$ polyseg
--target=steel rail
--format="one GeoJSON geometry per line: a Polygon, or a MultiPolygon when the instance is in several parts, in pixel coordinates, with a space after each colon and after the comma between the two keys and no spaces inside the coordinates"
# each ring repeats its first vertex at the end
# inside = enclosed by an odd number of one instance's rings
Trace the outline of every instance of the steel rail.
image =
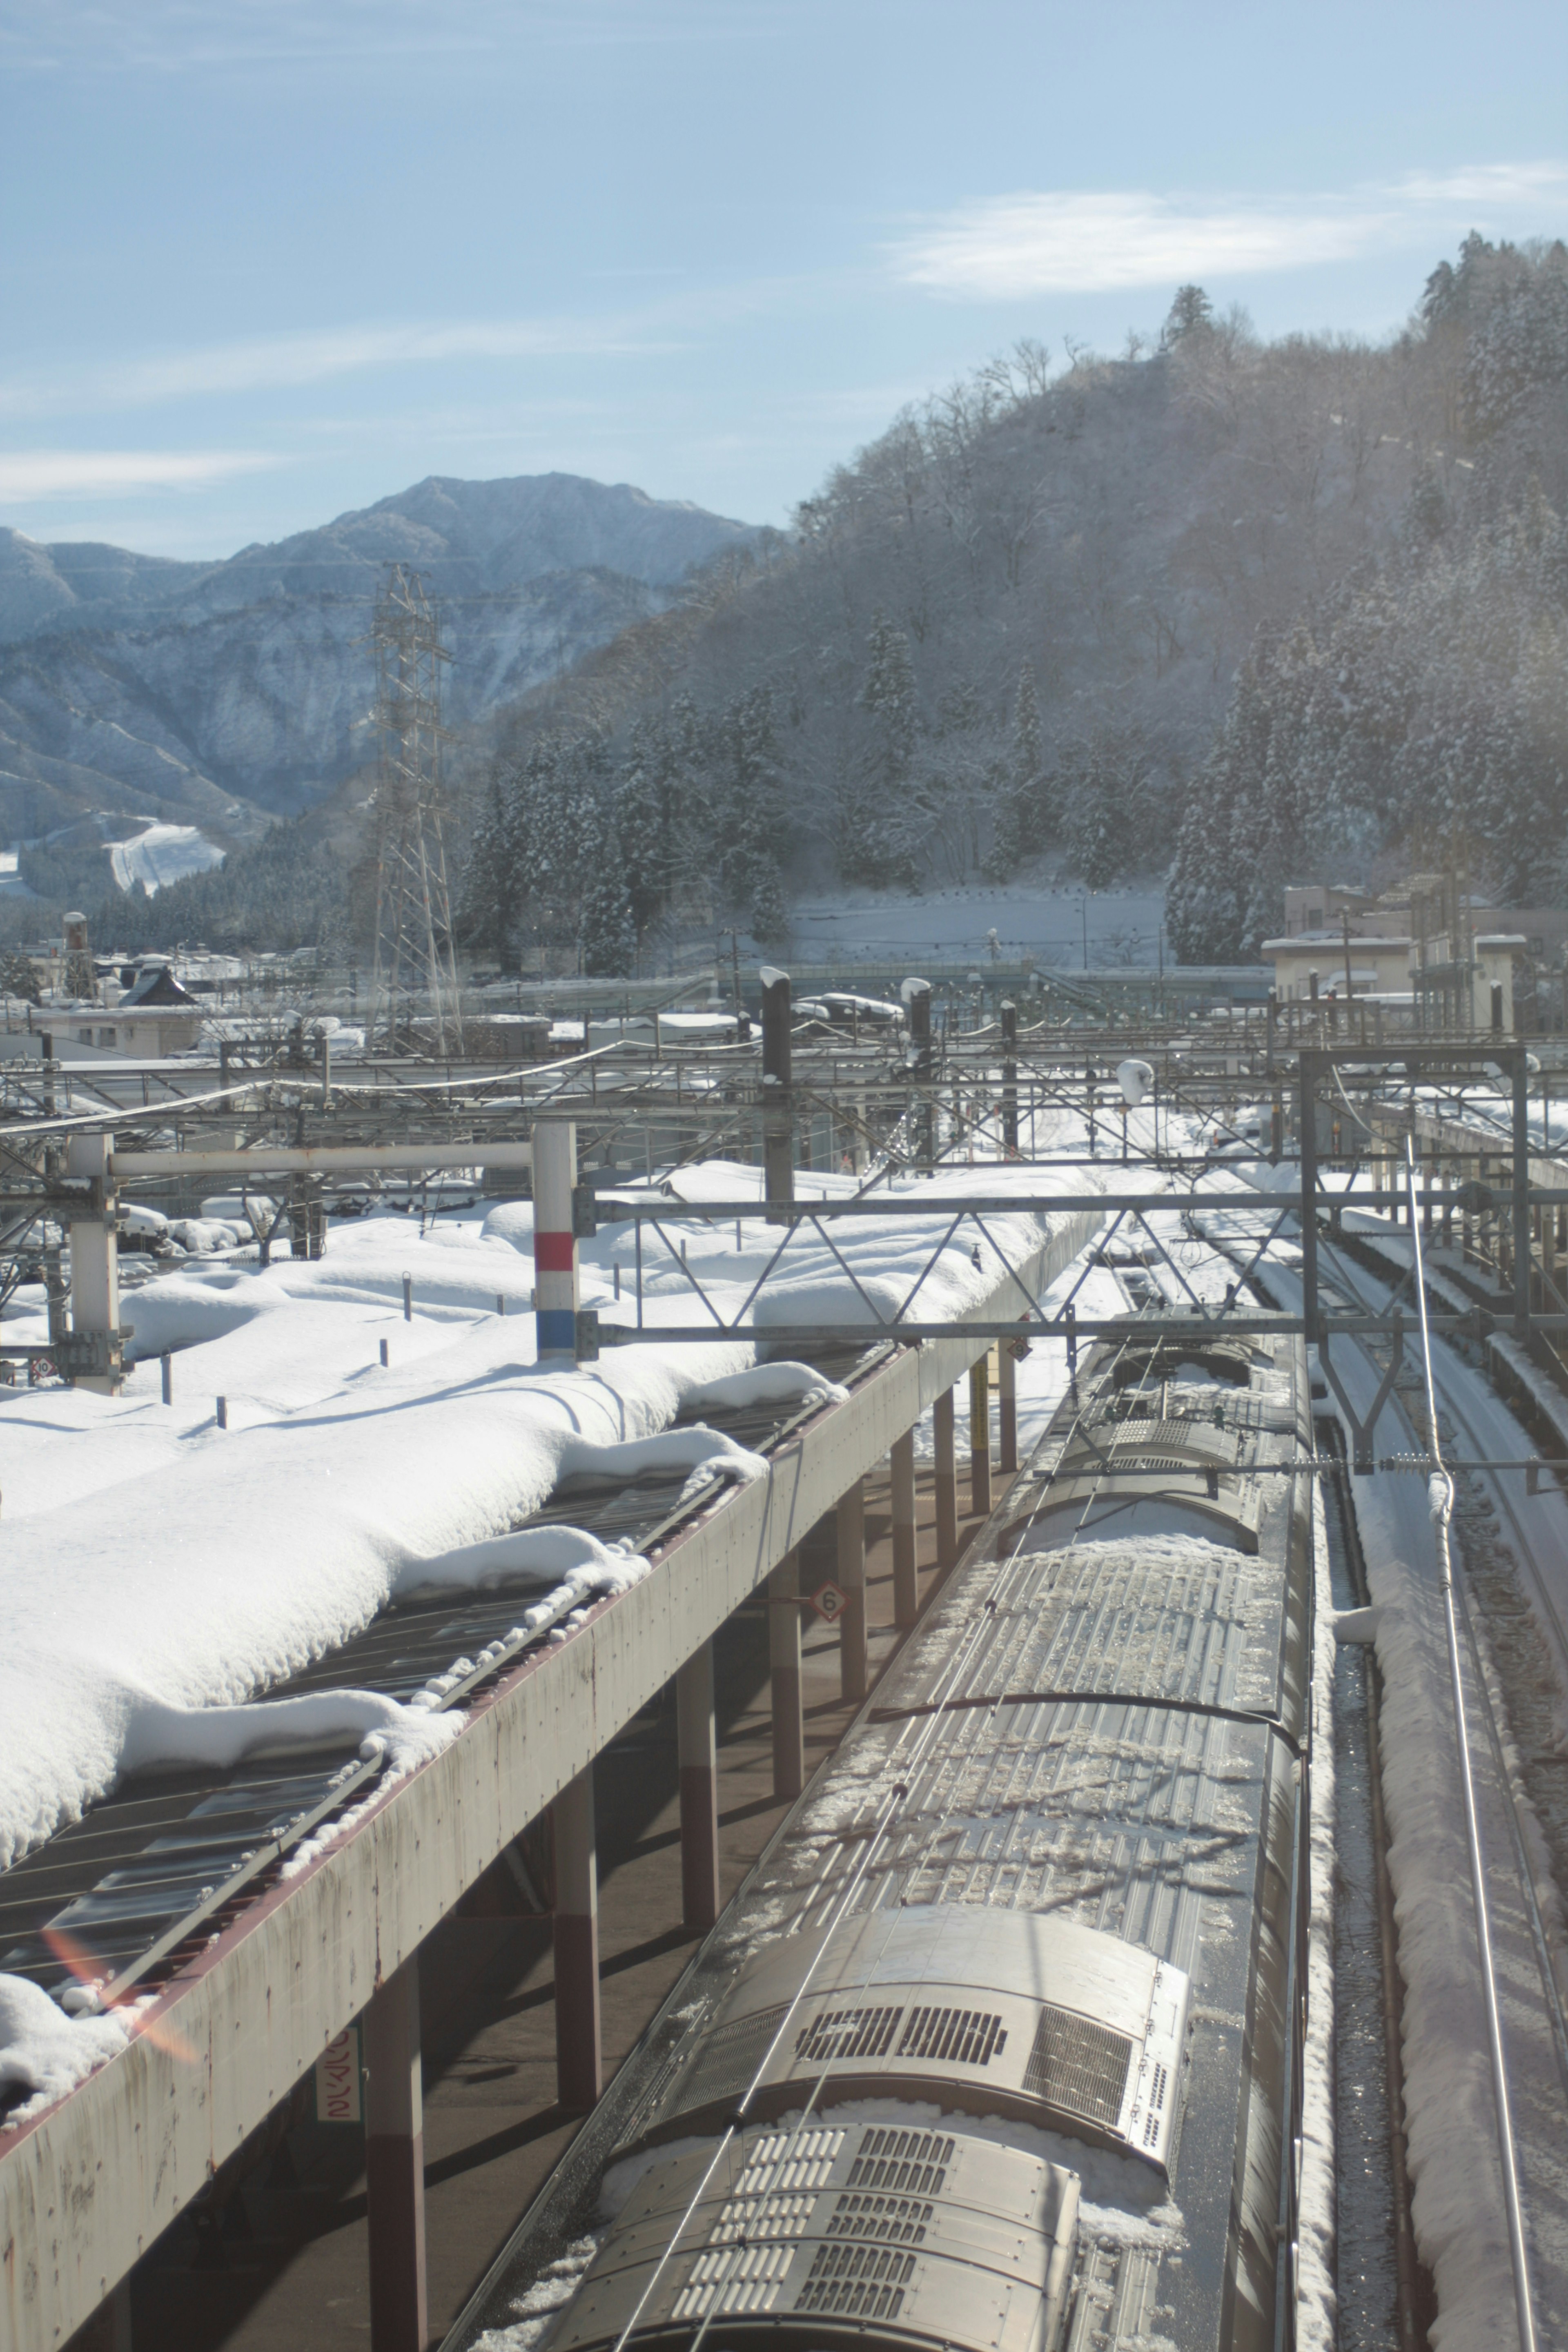
{"type": "MultiPolygon", "coordinates": [[[[1304,1327],[1300,1314],[1228,1311],[1216,1305],[1212,1315],[1199,1309],[1145,1319],[1133,1315],[1001,1320],[963,1318],[932,1322],[865,1321],[855,1323],[733,1322],[710,1325],[663,1325],[611,1322],[598,1310],[597,1337],[601,1347],[647,1343],[667,1346],[733,1339],[803,1348],[865,1344],[873,1339],[932,1340],[962,1334],[991,1339],[1025,1339],[1076,1337],[1080,1339],[1121,1338],[1195,1341],[1300,1334],[1304,1327]]],[[[1331,1332],[1361,1337],[1390,1335],[1389,1319],[1372,1312],[1347,1312],[1321,1318],[1331,1332]]],[[[1505,1319],[1482,1310],[1431,1317],[1432,1331],[1476,1335],[1479,1318],[1490,1327],[1505,1319]]],[[[1531,1318],[1532,1329],[1568,1331],[1568,1314],[1531,1318]]]]}
{"type": "Polygon", "coordinates": [[[1492,1948],[1482,1847],[1469,1744],[1448,1532],[1455,1494],[1453,1480],[1443,1462],[1421,1249],[1417,1163],[1411,1139],[1406,1140],[1406,1163],[1411,1234],[1431,1456],[1429,1503],[1443,1601],[1459,1776],[1463,1800],[1503,2190],[1521,2352],[1536,2352],[1537,2337],[1524,2231],[1514,2130],[1492,1948]]]}

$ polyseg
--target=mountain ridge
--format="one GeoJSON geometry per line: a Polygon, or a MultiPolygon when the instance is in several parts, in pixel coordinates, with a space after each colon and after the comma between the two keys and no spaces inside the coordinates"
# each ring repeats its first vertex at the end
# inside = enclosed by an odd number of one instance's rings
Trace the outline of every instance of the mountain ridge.
{"type": "Polygon", "coordinates": [[[227,840],[257,839],[272,817],[310,806],[365,760],[374,674],[368,638],[371,604],[387,562],[405,562],[424,573],[447,624],[449,716],[460,725],[566,671],[584,654],[673,602],[694,569],[756,541],[756,529],[684,501],[658,500],[632,486],[557,473],[477,481],[436,475],[330,522],[209,563],[145,556],[102,542],[41,542],[0,527],[0,835],[33,841],[103,812],[202,824],[227,840]]]}

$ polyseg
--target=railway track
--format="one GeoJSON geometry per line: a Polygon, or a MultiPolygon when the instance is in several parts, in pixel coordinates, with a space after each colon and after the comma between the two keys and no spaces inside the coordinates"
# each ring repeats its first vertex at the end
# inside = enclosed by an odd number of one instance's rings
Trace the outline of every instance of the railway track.
{"type": "MultiPolygon", "coordinates": [[[[1375,1601],[1400,1616],[1396,1643],[1379,1641],[1390,1727],[1384,1750],[1404,1994],[1404,2053],[1415,2221],[1422,2254],[1436,2276],[1440,2317],[1516,2341],[1490,2098],[1484,2095],[1484,2049],[1471,1905],[1456,1807],[1444,1832],[1439,1790],[1451,1768],[1452,1724],[1441,1675],[1421,1684],[1421,1639],[1436,1643],[1436,1567],[1424,1478],[1383,1471],[1348,1482],[1375,1601]]],[[[1562,1904],[1542,1825],[1524,1783],[1515,1717],[1527,1698],[1539,1708],[1542,1692],[1511,1687],[1497,1664],[1468,1557],[1456,1583],[1465,1636],[1463,1673],[1540,2345],[1568,2344],[1568,2030],[1562,1904]]],[[[1480,1471],[1465,1474],[1495,1506],[1542,1635],[1542,1668],[1561,1707],[1568,1692],[1568,1499],[1555,1490],[1527,1496],[1524,1472],[1480,1471]]],[[[1531,1449],[1517,1423],[1471,1369],[1435,1340],[1435,1389],[1450,1444],[1471,1459],[1516,1458],[1531,1449]]],[[[1391,1301],[1392,1287],[1321,1237],[1319,1278],[1326,1304],[1378,1311],[1391,1301]]],[[[1424,1409],[1396,1388],[1383,1405],[1372,1438],[1377,1457],[1426,1453],[1424,1409]]],[[[1358,1413],[1369,1415],[1386,1367],[1368,1341],[1336,1340],[1334,1364],[1358,1413]]],[[[1300,1306],[1300,1277],[1275,1250],[1258,1272],[1262,1288],[1287,1310],[1300,1306]]]]}

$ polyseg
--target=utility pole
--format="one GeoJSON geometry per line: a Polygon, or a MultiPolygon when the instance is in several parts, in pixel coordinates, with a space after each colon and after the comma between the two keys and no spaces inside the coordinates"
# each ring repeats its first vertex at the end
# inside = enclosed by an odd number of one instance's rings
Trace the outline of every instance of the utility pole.
{"type": "Polygon", "coordinates": [[[1000,1006],[1003,1054],[1003,1141],[1005,1157],[1016,1160],[1018,1150],[1017,1050],[1017,1007],[1014,1001],[1005,998],[1000,1006]]]}
{"type": "Polygon", "coordinates": [[[789,974],[772,966],[762,966],[763,1146],[765,1200],[770,1202],[791,1202],[794,1198],[794,1141],[792,1100],[792,992],[789,974]]]}

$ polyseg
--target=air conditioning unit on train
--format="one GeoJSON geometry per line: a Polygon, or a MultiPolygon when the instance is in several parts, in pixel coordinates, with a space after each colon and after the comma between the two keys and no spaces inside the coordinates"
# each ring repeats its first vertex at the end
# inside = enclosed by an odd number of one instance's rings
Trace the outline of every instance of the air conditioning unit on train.
{"type": "Polygon", "coordinates": [[[1165,2166],[1185,2032],[1188,1979],[1145,1949],[1064,1918],[946,1904],[873,1910],[823,1935],[787,1936],[746,1968],[660,2104],[659,2134],[707,2130],[728,2117],[750,2090],[745,2112],[760,2121],[803,2105],[810,2094],[817,2108],[867,2096],[936,2103],[950,2110],[1024,2117],[1165,2166]]]}

